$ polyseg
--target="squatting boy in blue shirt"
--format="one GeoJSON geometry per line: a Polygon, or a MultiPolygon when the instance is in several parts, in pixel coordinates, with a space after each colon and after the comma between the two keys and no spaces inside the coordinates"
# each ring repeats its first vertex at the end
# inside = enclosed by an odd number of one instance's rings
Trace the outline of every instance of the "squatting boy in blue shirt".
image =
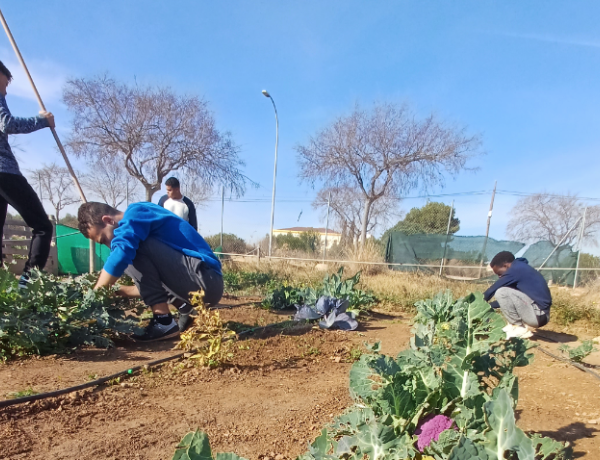
{"type": "Polygon", "coordinates": [[[123,212],[103,203],[92,202],[81,205],[78,212],[79,229],[84,236],[110,248],[111,252],[100,274],[96,288],[113,285],[124,272],[133,278],[135,286],[121,288],[121,295],[141,298],[153,310],[153,318],[142,336],[133,336],[137,341],[153,341],[175,337],[189,326],[192,307],[188,304],[190,292],[205,290],[204,302],[210,306],[218,303],[223,293],[223,282],[220,262],[206,242],[189,223],[164,208],[151,203],[134,203],[123,212]],[[169,310],[169,303],[179,309],[179,320],[177,324],[169,310]]]}

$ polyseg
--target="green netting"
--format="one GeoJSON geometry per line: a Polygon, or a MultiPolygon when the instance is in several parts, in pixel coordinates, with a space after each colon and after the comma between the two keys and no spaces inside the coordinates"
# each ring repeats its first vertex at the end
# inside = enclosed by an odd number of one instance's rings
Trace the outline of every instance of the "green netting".
{"type": "MultiPolygon", "coordinates": [[[[485,242],[485,236],[449,236],[446,249],[444,271],[446,275],[465,278],[483,278],[494,274],[486,270],[490,260],[500,251],[509,251],[527,259],[532,267],[539,267],[554,250],[554,246],[548,241],[541,241],[526,247],[526,244],[515,241],[497,240],[490,238],[485,242]],[[482,258],[484,263],[484,268],[480,269],[482,258]],[[485,244],[485,257],[482,256],[485,244]],[[522,255],[517,253],[525,249],[522,255]],[[474,268],[464,268],[470,266],[474,268]]],[[[411,272],[422,271],[433,273],[438,272],[441,261],[444,256],[444,247],[446,243],[446,235],[434,234],[408,234],[401,232],[391,232],[386,249],[386,262],[393,263],[408,264],[404,266],[390,266],[392,269],[411,272]],[[423,265],[432,265],[432,267],[423,267],[423,265]]],[[[544,264],[545,268],[559,267],[563,270],[542,270],[541,272],[546,279],[555,283],[565,285],[572,285],[577,261],[577,253],[572,250],[571,246],[566,245],[559,247],[544,264]]]]}
{"type": "MultiPolygon", "coordinates": [[[[82,235],[77,229],[70,227],[58,224],[56,228],[59,274],[68,274],[77,275],[89,272],[89,240],[82,235]]],[[[97,270],[102,268],[110,252],[109,248],[102,245],[95,244],[95,266],[97,270]]]]}
{"type": "MultiPolygon", "coordinates": [[[[571,268],[571,270],[542,270],[541,273],[547,280],[557,284],[572,286],[574,282],[575,270],[577,263],[577,252],[574,252],[569,244],[557,248],[556,250],[544,264],[544,268],[560,267],[561,268],[571,268]]],[[[539,267],[553,251],[555,247],[548,241],[541,241],[529,246],[523,255],[533,267],[539,267]]]]}

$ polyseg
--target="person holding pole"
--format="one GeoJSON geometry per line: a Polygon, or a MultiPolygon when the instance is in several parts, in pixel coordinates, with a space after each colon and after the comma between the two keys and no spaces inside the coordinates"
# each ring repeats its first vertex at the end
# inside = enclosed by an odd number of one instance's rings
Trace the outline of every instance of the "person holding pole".
{"type": "MultiPolygon", "coordinates": [[[[8,141],[8,134],[27,134],[45,128],[54,128],[54,116],[51,112],[41,111],[39,116],[28,118],[13,117],[6,103],[7,88],[12,79],[12,74],[0,60],[0,231],[2,231],[6,218],[8,205],[12,206],[21,216],[27,225],[32,228],[32,238],[28,258],[26,262],[24,271],[19,282],[19,288],[26,288],[29,280],[29,273],[34,268],[43,269],[48,259],[53,231],[52,225],[38,196],[21,172],[18,164],[8,141]]],[[[2,249],[0,244],[0,262],[2,259],[2,249]]]]}
{"type": "Polygon", "coordinates": [[[144,202],[130,204],[124,213],[104,203],[88,202],[80,207],[78,213],[79,229],[85,237],[110,248],[111,252],[103,267],[95,288],[113,285],[124,272],[133,278],[135,286],[122,286],[119,293],[128,297],[140,297],[152,309],[153,317],[143,335],[132,337],[137,341],[155,341],[175,337],[185,330],[191,323],[192,306],[188,304],[190,292],[204,290],[204,303],[209,307],[218,303],[223,295],[223,281],[220,262],[204,239],[190,224],[171,212],[155,204],[144,202]],[[169,303],[179,310],[179,319],[176,323],[169,310],[169,303]]]}
{"type": "Polygon", "coordinates": [[[528,338],[533,335],[532,331],[527,327],[538,328],[547,324],[550,317],[550,309],[552,302],[551,294],[546,281],[540,273],[528,264],[527,258],[516,258],[510,251],[502,251],[495,255],[490,264],[491,268],[499,278],[484,294],[484,299],[489,302],[494,295],[496,300],[489,304],[494,308],[499,308],[508,323],[503,329],[509,339],[513,337],[528,338]]]}

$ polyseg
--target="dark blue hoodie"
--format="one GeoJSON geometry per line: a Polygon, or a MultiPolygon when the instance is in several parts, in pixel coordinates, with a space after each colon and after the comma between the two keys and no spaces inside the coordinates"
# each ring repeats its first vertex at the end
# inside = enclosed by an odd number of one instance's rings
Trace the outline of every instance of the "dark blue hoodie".
{"type": "Polygon", "coordinates": [[[549,309],[552,303],[551,294],[546,281],[540,273],[528,264],[527,258],[517,258],[512,263],[510,267],[503,276],[500,277],[484,294],[484,298],[487,302],[492,298],[498,289],[502,287],[507,287],[515,289],[522,292],[531,298],[541,310],[545,310],[549,309]]]}

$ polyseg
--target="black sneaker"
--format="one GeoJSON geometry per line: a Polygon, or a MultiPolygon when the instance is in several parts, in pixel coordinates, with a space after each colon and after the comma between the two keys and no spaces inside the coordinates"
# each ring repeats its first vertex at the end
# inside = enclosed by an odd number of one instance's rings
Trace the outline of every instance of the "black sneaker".
{"type": "Polygon", "coordinates": [[[24,273],[23,273],[20,278],[18,284],[18,288],[21,290],[26,290],[28,286],[27,286],[30,281],[30,278],[28,274],[24,273]]]}
{"type": "Polygon", "coordinates": [[[193,311],[193,306],[191,305],[185,304],[178,308],[179,314],[177,323],[178,323],[179,332],[182,333],[186,331],[193,323],[194,319],[191,315],[193,311]]]}
{"type": "Polygon", "coordinates": [[[149,324],[145,329],[144,334],[140,335],[132,335],[133,340],[140,342],[150,342],[169,339],[179,336],[179,327],[173,318],[169,325],[165,325],[161,324],[152,318],[149,324]]]}

